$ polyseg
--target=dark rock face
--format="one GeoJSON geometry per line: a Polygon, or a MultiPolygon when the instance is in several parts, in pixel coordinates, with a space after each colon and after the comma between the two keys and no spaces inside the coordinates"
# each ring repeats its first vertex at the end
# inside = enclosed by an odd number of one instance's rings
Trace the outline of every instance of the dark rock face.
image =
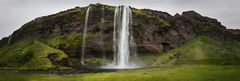
{"type": "MultiPolygon", "coordinates": [[[[149,10],[147,9],[138,9],[132,8],[133,16],[133,33],[138,47],[138,51],[142,53],[142,52],[151,53],[162,53],[177,47],[189,41],[198,36],[204,35],[221,40],[236,40],[240,41],[240,30],[233,30],[227,29],[219,22],[215,19],[205,17],[193,11],[182,12],[182,15],[177,14],[173,16],[165,12],[149,10]]],[[[31,37],[33,36],[43,38],[51,36],[57,36],[66,35],[72,33],[82,33],[84,25],[85,12],[87,8],[85,7],[81,8],[77,7],[76,8],[48,16],[38,18],[24,25],[18,30],[14,32],[12,37],[15,42],[24,38],[31,37]]],[[[104,51],[109,54],[112,53],[112,45],[113,29],[114,7],[98,4],[92,5],[93,8],[90,15],[88,34],[94,34],[95,38],[87,42],[87,52],[91,53],[100,54],[104,51]],[[101,23],[101,18],[104,18],[103,28],[100,28],[101,23]],[[102,44],[98,41],[103,41],[102,44]]],[[[71,47],[62,50],[66,52],[70,57],[75,57],[76,53],[80,53],[80,46],[69,46],[71,47]]],[[[7,41],[7,37],[1,40],[0,45],[4,45],[7,41]]]]}
{"type": "Polygon", "coordinates": [[[69,66],[70,65],[68,60],[69,59],[65,58],[60,61],[56,61],[55,59],[59,56],[56,54],[50,54],[46,57],[49,59],[53,65],[58,65],[65,66],[69,66]]]}

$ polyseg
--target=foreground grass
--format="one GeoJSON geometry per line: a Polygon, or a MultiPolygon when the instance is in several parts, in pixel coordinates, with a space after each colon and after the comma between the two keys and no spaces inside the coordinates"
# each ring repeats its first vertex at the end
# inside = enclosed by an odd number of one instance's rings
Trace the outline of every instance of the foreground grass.
{"type": "Polygon", "coordinates": [[[194,65],[190,66],[186,65],[187,66],[161,66],[148,68],[132,70],[124,70],[115,72],[103,73],[99,73],[79,74],[62,75],[42,74],[20,74],[10,71],[0,71],[0,81],[240,81],[240,76],[239,78],[240,72],[240,66],[225,66],[205,65],[194,65]]]}

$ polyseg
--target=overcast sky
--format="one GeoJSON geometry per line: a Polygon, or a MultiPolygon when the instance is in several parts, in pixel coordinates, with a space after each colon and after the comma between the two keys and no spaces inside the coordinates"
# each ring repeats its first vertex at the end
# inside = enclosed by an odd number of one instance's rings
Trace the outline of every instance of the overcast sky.
{"type": "Polygon", "coordinates": [[[163,11],[167,12],[173,15],[177,13],[181,13],[184,11],[193,10],[205,16],[206,16],[218,19],[224,25],[228,28],[240,29],[240,0],[130,0],[126,1],[122,0],[0,0],[0,39],[3,37],[9,36],[12,32],[18,29],[24,24],[32,20],[37,17],[53,14],[67,9],[73,8],[76,6],[86,6],[92,3],[100,3],[112,5],[116,5],[127,4],[134,7],[139,8],[146,8],[163,11]]]}

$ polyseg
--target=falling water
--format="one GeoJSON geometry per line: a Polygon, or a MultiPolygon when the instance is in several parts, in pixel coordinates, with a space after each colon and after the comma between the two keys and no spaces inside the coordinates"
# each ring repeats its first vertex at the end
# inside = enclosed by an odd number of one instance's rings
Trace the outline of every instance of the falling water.
{"type": "Polygon", "coordinates": [[[136,45],[133,39],[132,32],[132,27],[131,29],[132,21],[132,13],[130,8],[128,7],[130,6],[118,6],[115,10],[114,22],[113,39],[113,44],[114,56],[114,60],[112,64],[108,66],[107,66],[103,68],[108,68],[125,69],[132,68],[136,68],[138,67],[134,64],[133,60],[136,53],[135,49],[135,45],[136,45]]]}
{"type": "Polygon", "coordinates": [[[91,8],[90,4],[89,6],[86,13],[85,20],[85,24],[83,32],[83,39],[82,43],[81,56],[81,64],[85,65],[84,64],[84,57],[85,51],[86,39],[87,33],[88,23],[89,13],[91,9],[91,8]]]}
{"type": "Polygon", "coordinates": [[[99,33],[100,38],[99,42],[101,47],[100,46],[101,50],[101,51],[103,55],[103,63],[106,63],[106,53],[104,49],[105,45],[103,41],[104,39],[104,35],[103,37],[104,34],[103,33],[105,29],[104,22],[105,24],[105,17],[104,19],[105,10],[104,6],[102,6],[101,11],[101,18],[100,31],[100,35],[99,33]]]}
{"type": "Polygon", "coordinates": [[[118,49],[117,60],[116,66],[123,67],[127,67],[129,62],[129,39],[128,41],[129,35],[129,10],[127,9],[130,9],[126,7],[126,6],[124,6],[122,16],[122,28],[119,28],[118,35],[119,35],[118,40],[118,47],[117,51],[118,49]]]}
{"type": "MultiPolygon", "coordinates": [[[[113,62],[116,66],[117,62],[116,64],[117,60],[117,42],[116,38],[117,40],[116,35],[117,37],[116,30],[117,32],[116,27],[121,26],[119,25],[121,24],[116,22],[119,21],[121,19],[120,16],[116,16],[120,14],[118,13],[122,13],[120,11],[121,9],[120,8],[122,7],[116,7],[114,17],[114,23],[113,36],[113,44],[114,58],[113,62]]],[[[107,67],[108,67],[108,66],[107,65],[107,67]]]]}
{"type": "Polygon", "coordinates": [[[9,46],[12,38],[12,35],[10,35],[8,39],[8,41],[7,45],[9,46]]]}

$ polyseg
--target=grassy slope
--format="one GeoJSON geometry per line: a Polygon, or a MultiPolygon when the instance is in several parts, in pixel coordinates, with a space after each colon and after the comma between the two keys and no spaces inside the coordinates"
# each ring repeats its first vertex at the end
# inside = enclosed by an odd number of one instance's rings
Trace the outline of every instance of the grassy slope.
{"type": "Polygon", "coordinates": [[[0,63],[2,67],[11,67],[19,69],[43,69],[56,68],[57,66],[51,64],[50,60],[46,57],[50,54],[56,54],[59,56],[54,60],[59,61],[64,58],[67,58],[67,56],[63,51],[49,47],[49,46],[37,40],[33,39],[26,39],[18,42],[17,42],[10,46],[7,46],[1,49],[0,56],[0,63]]]}
{"type": "Polygon", "coordinates": [[[199,37],[190,42],[189,43],[182,46],[162,55],[155,64],[209,64],[226,65],[236,65],[240,64],[240,42],[234,41],[227,41],[221,42],[210,38],[208,37],[202,36],[200,37],[199,37]]]}
{"type": "Polygon", "coordinates": [[[202,65],[198,65],[196,66],[162,66],[149,68],[132,70],[128,70],[113,72],[105,73],[101,73],[91,74],[93,73],[86,74],[82,74],[62,75],[40,74],[19,74],[15,73],[12,71],[0,71],[0,80],[3,81],[239,81],[240,79],[239,74],[240,76],[240,66],[228,66],[202,65]]]}
{"type": "MultiPolygon", "coordinates": [[[[81,46],[82,42],[83,35],[81,34],[75,33],[71,33],[71,34],[63,36],[60,36],[50,37],[46,40],[47,39],[41,40],[43,41],[48,45],[51,47],[56,48],[66,48],[70,46],[81,46]]],[[[94,35],[90,34],[89,33],[86,37],[86,40],[92,40],[94,37],[94,35]]]]}
{"type": "MultiPolygon", "coordinates": [[[[56,61],[60,61],[64,58],[68,58],[67,54],[64,53],[64,51],[58,49],[62,48],[60,49],[66,48],[72,46],[81,46],[82,40],[82,34],[72,33],[71,34],[63,36],[56,36],[43,39],[35,38],[28,38],[20,40],[15,43],[9,46],[4,46],[0,47],[0,67],[3,67],[17,69],[29,69],[33,70],[38,69],[59,69],[59,67],[60,66],[58,66],[51,64],[50,60],[46,57],[50,54],[58,54],[58,57],[54,60],[56,61]]],[[[94,36],[95,35],[88,35],[87,38],[87,40],[91,40],[94,36]]],[[[90,59],[86,61],[89,61],[91,62],[96,59],[90,59]]],[[[61,65],[60,68],[64,68],[65,67],[61,67],[61,65]]]]}
{"type": "Polygon", "coordinates": [[[77,45],[81,46],[82,40],[82,35],[80,34],[73,33],[65,36],[61,36],[51,37],[46,40],[42,40],[46,42],[46,44],[50,46],[50,47],[57,48],[66,48],[70,46],[74,46],[77,45]]]}

